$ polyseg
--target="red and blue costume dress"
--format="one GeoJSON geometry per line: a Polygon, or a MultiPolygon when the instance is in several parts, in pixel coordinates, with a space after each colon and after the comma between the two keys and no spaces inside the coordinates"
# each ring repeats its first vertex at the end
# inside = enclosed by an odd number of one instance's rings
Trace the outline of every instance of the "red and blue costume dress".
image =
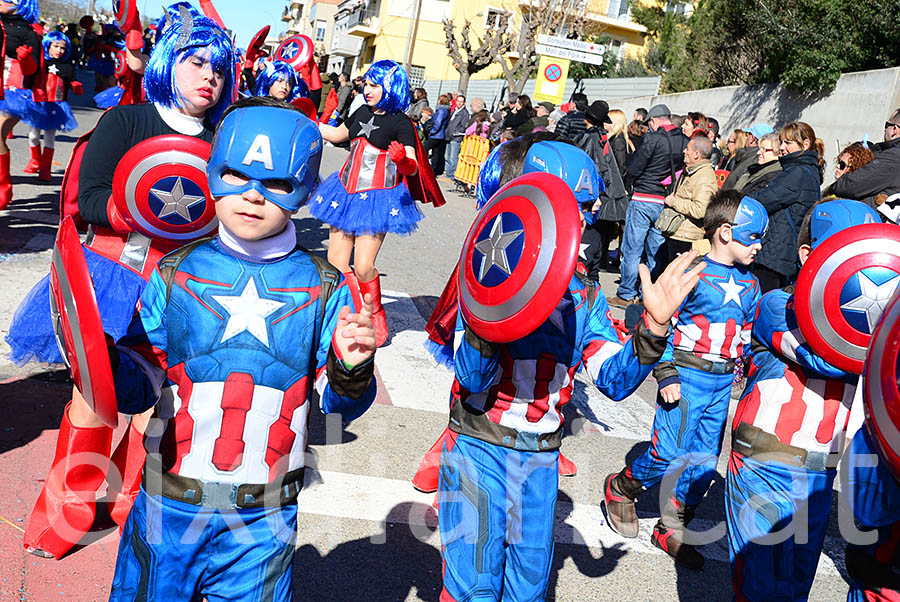
{"type": "Polygon", "coordinates": [[[550,318],[526,337],[506,344],[494,344],[479,338],[458,318],[449,429],[441,454],[438,499],[444,573],[442,600],[485,600],[530,601],[543,599],[547,591],[554,546],[553,529],[558,488],[558,452],[564,428],[561,407],[571,399],[576,371],[583,366],[597,388],[612,399],[623,399],[638,387],[664,352],[666,338],[652,336],[641,322],[632,338],[622,345],[611,322],[609,308],[602,293],[591,295],[583,279],[577,273],[550,318]]]}
{"type": "Polygon", "coordinates": [[[832,499],[833,483],[851,407],[857,388],[858,376],[841,371],[813,353],[797,325],[792,292],[775,289],[762,297],[752,332],[746,387],[733,419],[732,449],[726,479],[726,515],[735,600],[806,599],[812,586],[824,540],[832,499]]]}
{"type": "Polygon", "coordinates": [[[313,216],[333,227],[355,235],[370,235],[380,233],[410,234],[417,229],[417,224],[424,216],[417,206],[405,179],[401,175],[388,153],[389,144],[395,140],[406,147],[417,148],[417,139],[411,122],[404,113],[375,114],[370,106],[364,105],[353,114],[346,123],[351,141],[350,154],[341,170],[330,175],[320,187],[308,206],[313,216]]]}
{"type": "Polygon", "coordinates": [[[31,89],[7,89],[4,101],[0,101],[0,112],[13,115],[33,128],[44,130],[71,131],[78,127],[77,121],[67,100],[70,88],[77,94],[81,93],[81,85],[76,79],[75,65],[71,60],[55,59],[44,59],[42,56],[40,68],[34,77],[31,89]]]}
{"type": "Polygon", "coordinates": [[[127,65],[126,54],[127,50],[117,50],[115,59],[116,63],[116,72],[117,85],[106,89],[94,95],[94,102],[98,108],[105,109],[119,105],[137,104],[144,101],[142,87],[143,75],[132,71],[127,65]]]}
{"type": "Polygon", "coordinates": [[[679,473],[670,501],[672,509],[662,509],[663,514],[673,509],[690,516],[703,499],[715,474],[715,462],[720,453],[731,393],[735,360],[741,357],[748,343],[760,294],[757,280],[745,265],[722,265],[706,256],[706,266],[696,286],[677,313],[677,321],[662,361],[653,371],[660,389],[679,382],[682,396],[676,404],[658,403],[648,449],[624,470],[624,476],[640,484],[645,490],[661,482],[668,474],[679,473]]]}
{"type": "MultiPolygon", "coordinates": [[[[335,269],[329,274],[336,286],[325,302],[322,297],[323,277],[308,253],[298,248],[292,224],[265,245],[285,248],[279,253],[252,255],[223,228],[218,238],[202,242],[182,255],[166,277],[154,270],[127,334],[117,342],[119,361],[115,379],[120,410],[136,414],[156,405],[159,439],[148,439],[148,450],[158,446],[158,455],[150,453],[140,493],[122,532],[111,600],[194,600],[291,600],[297,512],[296,496],[303,484],[313,386],[319,393],[322,411],[341,413],[346,421],[360,416],[372,404],[376,392],[373,358],[349,370],[339,359],[332,340],[340,308],[351,303],[350,291],[335,269]]],[[[169,256],[159,266],[166,271],[169,256]]]]}

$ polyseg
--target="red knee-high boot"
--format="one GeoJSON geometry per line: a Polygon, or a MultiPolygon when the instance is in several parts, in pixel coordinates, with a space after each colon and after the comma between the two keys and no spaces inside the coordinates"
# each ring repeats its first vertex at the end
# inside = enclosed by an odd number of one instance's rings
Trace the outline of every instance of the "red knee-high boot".
{"type": "Polygon", "coordinates": [[[376,275],[374,279],[368,282],[358,282],[361,295],[370,294],[372,299],[373,307],[372,321],[375,332],[377,346],[381,346],[386,342],[389,333],[386,321],[386,315],[381,300],[380,275],[376,275]]]}
{"type": "Polygon", "coordinates": [[[41,162],[41,146],[30,146],[31,158],[23,171],[25,174],[33,174],[38,172],[41,162]]]}
{"type": "Polygon", "coordinates": [[[107,494],[107,504],[111,518],[119,527],[123,527],[136,497],[139,493],[142,471],[146,458],[146,451],[143,434],[139,432],[133,419],[123,438],[119,443],[112,455],[107,479],[110,484],[107,494]]]}
{"type": "Polygon", "coordinates": [[[10,158],[11,154],[8,152],[5,154],[0,154],[0,210],[4,209],[8,206],[12,199],[12,186],[10,172],[10,158]]]}
{"type": "Polygon", "coordinates": [[[108,466],[113,429],[107,426],[84,428],[73,426],[68,417],[69,406],[67,404],[61,423],[54,459],[43,488],[30,515],[23,541],[25,549],[33,553],[58,559],[67,552],[90,530],[95,518],[97,490],[103,485],[108,466]]]}
{"type": "Polygon", "coordinates": [[[49,148],[45,147],[42,153],[40,165],[38,173],[38,180],[45,181],[50,181],[52,178],[51,173],[52,161],[54,154],[54,148],[49,148]]]}
{"type": "Polygon", "coordinates": [[[354,305],[353,312],[358,312],[362,307],[362,303],[360,289],[358,280],[354,272],[352,270],[347,272],[343,272],[344,277],[351,294],[354,305]]]}

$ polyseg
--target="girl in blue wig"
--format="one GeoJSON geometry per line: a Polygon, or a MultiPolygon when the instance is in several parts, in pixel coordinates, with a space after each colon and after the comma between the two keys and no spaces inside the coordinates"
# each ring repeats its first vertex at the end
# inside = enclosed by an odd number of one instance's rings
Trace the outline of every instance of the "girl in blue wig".
{"type": "Polygon", "coordinates": [[[269,96],[286,102],[290,102],[298,98],[309,98],[309,87],[292,66],[284,61],[264,61],[255,83],[255,96],[269,96]]]}
{"type": "MultiPolygon", "coordinates": [[[[83,250],[92,277],[103,329],[115,340],[124,335],[147,280],[162,257],[181,243],[163,238],[164,233],[152,236],[137,235],[123,216],[113,196],[113,178],[119,168],[132,171],[122,160],[125,153],[159,136],[175,134],[211,142],[213,137],[212,123],[230,102],[233,91],[233,55],[229,38],[217,24],[184,6],[179,7],[162,33],[146,67],[147,103],[114,107],[104,113],[85,145],[80,163],[69,167],[78,172],[78,217],[89,225],[92,233],[83,250]]],[[[59,559],[94,524],[96,496],[88,494],[101,488],[106,478],[103,469],[90,475],[66,460],[82,452],[110,458],[113,430],[101,423],[81,394],[73,388],[73,397],[63,416],[53,465],[63,472],[60,479],[48,479],[33,509],[22,541],[27,551],[59,559]]],[[[45,277],[30,292],[14,314],[7,338],[13,360],[20,363],[32,360],[50,363],[62,363],[54,337],[49,304],[49,277],[45,277]]],[[[150,415],[134,416],[110,461],[111,482],[121,485],[106,495],[111,517],[123,525],[139,488],[140,475],[145,456],[142,434],[150,415]]],[[[143,218],[179,227],[196,226],[193,236],[208,231],[209,223],[201,218],[209,206],[204,202],[192,203],[181,211],[165,212],[167,198],[178,202],[184,194],[203,197],[202,191],[190,182],[179,178],[177,185],[163,179],[151,191],[144,189],[134,211],[142,211],[143,218]]]]}
{"type": "Polygon", "coordinates": [[[404,112],[410,104],[409,83],[404,69],[392,60],[382,60],[372,64],[365,76],[364,95],[367,103],[355,111],[346,122],[336,127],[321,123],[319,127],[324,139],[335,144],[351,140],[351,152],[343,167],[324,182],[310,205],[312,215],[330,225],[328,260],[343,272],[352,291],[356,291],[357,298],[367,293],[372,296],[375,312],[372,316],[378,344],[383,344],[388,334],[384,311],[381,302],[379,276],[374,263],[387,232],[406,235],[414,231],[423,217],[408,189],[407,180],[418,172],[416,133],[411,122],[404,112]],[[354,270],[350,269],[350,254],[354,254],[354,270]]]}
{"type": "MultiPolygon", "coordinates": [[[[5,81],[0,82],[0,89],[5,88],[7,96],[18,89],[29,93],[37,78],[37,71],[41,61],[41,41],[30,25],[38,19],[38,0],[19,0],[15,1],[1,0],[0,5],[0,33],[7,57],[16,57],[7,61],[8,69],[5,81]]],[[[0,210],[5,209],[12,199],[12,185],[10,177],[10,151],[6,141],[13,128],[22,116],[13,102],[9,107],[5,100],[0,100],[0,210]]]]}
{"type": "Polygon", "coordinates": [[[44,36],[42,43],[43,52],[41,64],[33,90],[9,90],[4,101],[7,110],[16,115],[30,127],[28,136],[31,158],[23,171],[30,174],[37,173],[39,180],[50,181],[56,131],[69,131],[75,129],[78,124],[67,101],[70,88],[75,94],[82,94],[82,85],[75,78],[75,67],[70,58],[71,50],[68,37],[61,32],[53,31],[44,36]],[[41,131],[45,142],[43,152],[41,148],[41,131]]]}

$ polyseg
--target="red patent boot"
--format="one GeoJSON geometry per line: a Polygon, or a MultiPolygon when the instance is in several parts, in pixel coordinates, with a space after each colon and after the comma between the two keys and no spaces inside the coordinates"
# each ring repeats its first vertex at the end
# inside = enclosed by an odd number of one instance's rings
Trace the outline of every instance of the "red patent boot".
{"type": "Polygon", "coordinates": [[[352,270],[347,272],[342,272],[351,294],[354,305],[353,310],[355,312],[359,312],[362,307],[362,303],[360,290],[358,280],[354,272],[352,270]]]}
{"type": "Polygon", "coordinates": [[[41,181],[51,181],[52,178],[51,173],[52,161],[54,153],[54,148],[49,148],[45,147],[41,157],[41,161],[38,173],[38,179],[41,181]]]}
{"type": "Polygon", "coordinates": [[[38,172],[41,162],[41,150],[40,146],[30,146],[31,158],[23,171],[25,174],[34,174],[38,172]]]}
{"type": "Polygon", "coordinates": [[[23,541],[26,550],[37,555],[58,559],[72,548],[92,527],[95,516],[97,491],[103,485],[108,465],[113,428],[106,426],[83,428],[74,426],[70,421],[68,415],[70,403],[66,408],[61,422],[54,459],[43,488],[30,515],[23,541]]]}
{"type": "Polygon", "coordinates": [[[445,441],[450,433],[449,428],[445,428],[437,440],[425,454],[412,479],[413,487],[424,493],[432,493],[438,491],[440,458],[442,449],[445,441]]]}
{"type": "Polygon", "coordinates": [[[360,293],[363,298],[367,293],[371,295],[373,306],[372,322],[375,331],[376,343],[378,347],[382,346],[387,340],[389,333],[386,321],[386,314],[381,302],[380,275],[376,275],[374,279],[368,282],[358,281],[360,293]]]}
{"type": "Polygon", "coordinates": [[[0,154],[0,210],[4,209],[8,206],[12,199],[12,186],[10,172],[10,153],[8,152],[5,154],[0,154]]]}
{"type": "Polygon", "coordinates": [[[124,436],[112,454],[109,473],[107,479],[110,484],[107,494],[107,503],[110,515],[113,520],[119,527],[123,527],[139,491],[143,467],[146,459],[146,452],[143,435],[135,426],[133,419],[124,436]]]}

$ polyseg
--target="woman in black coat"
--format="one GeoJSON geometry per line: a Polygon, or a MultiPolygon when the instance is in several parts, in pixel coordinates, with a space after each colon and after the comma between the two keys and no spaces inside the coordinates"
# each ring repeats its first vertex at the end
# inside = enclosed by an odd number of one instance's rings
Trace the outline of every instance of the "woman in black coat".
{"type": "Polygon", "coordinates": [[[795,279],[798,273],[797,256],[797,235],[804,216],[821,197],[820,165],[824,164],[821,151],[817,150],[816,138],[813,128],[804,122],[794,122],[784,126],[779,133],[782,171],[767,187],[756,192],[753,197],[766,207],[769,217],[769,225],[754,263],[754,272],[759,280],[762,292],[784,287],[795,279]]]}

